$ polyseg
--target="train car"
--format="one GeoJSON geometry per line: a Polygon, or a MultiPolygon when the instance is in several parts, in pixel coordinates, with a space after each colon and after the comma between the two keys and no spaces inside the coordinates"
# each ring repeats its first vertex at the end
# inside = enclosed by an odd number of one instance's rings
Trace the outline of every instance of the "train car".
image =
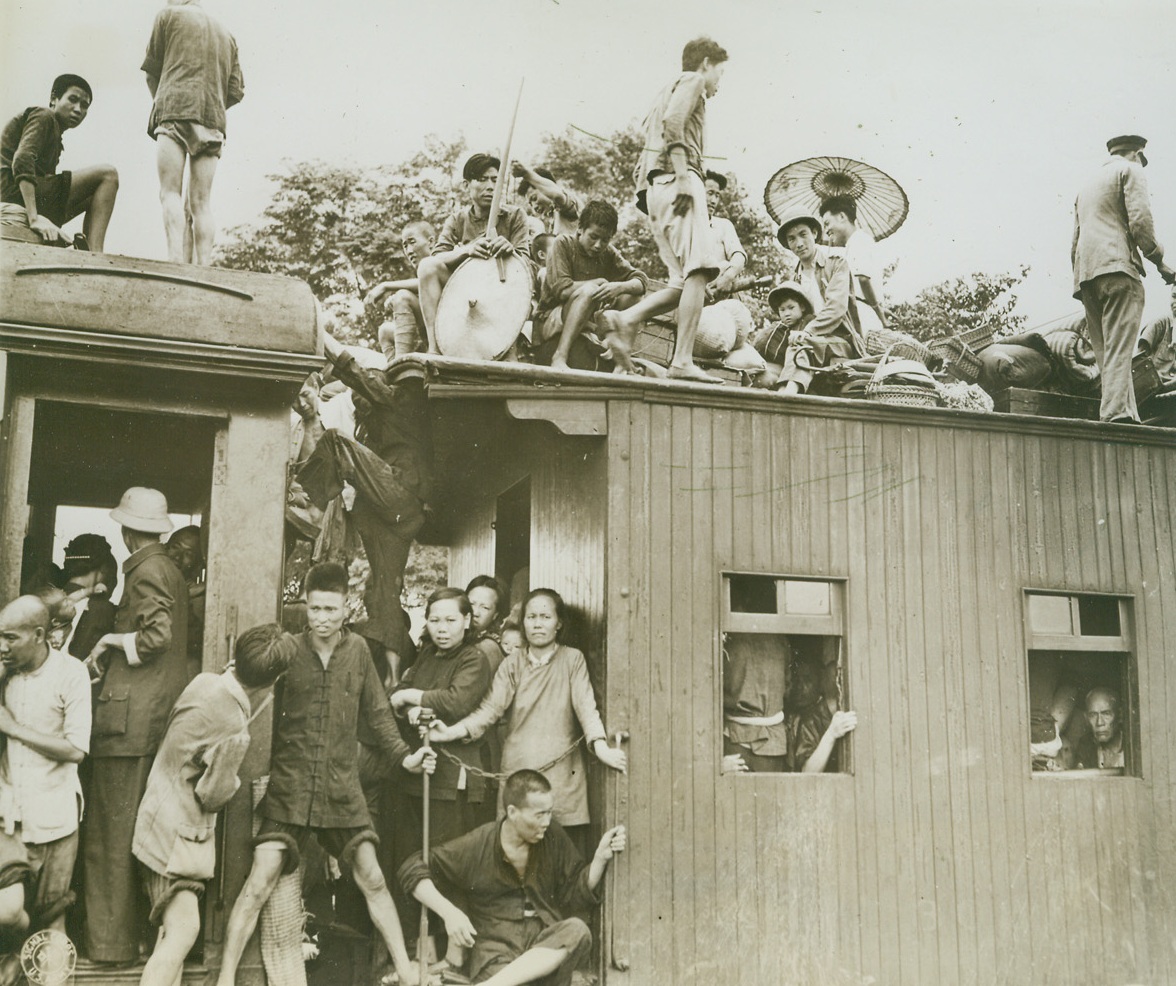
{"type": "MultiPolygon", "coordinates": [[[[207,671],[222,671],[237,632],[277,618],[281,605],[284,511],[290,443],[290,405],[308,372],[321,364],[316,307],[308,286],[293,279],[2,242],[0,254],[0,596],[11,600],[36,566],[50,559],[64,508],[112,508],[130,485],[150,486],[165,492],[171,512],[196,519],[207,537],[206,600],[201,667],[207,671]]],[[[224,920],[248,869],[252,819],[249,781],[269,768],[269,724],[265,716],[253,725],[254,744],[244,765],[242,790],[228,807],[220,831],[220,867],[206,897],[204,966],[214,967],[224,920]]],[[[101,971],[82,965],[78,981],[138,982],[139,970],[101,971]]],[[[263,982],[256,955],[240,981],[263,982]]],[[[185,981],[203,981],[203,966],[193,965],[185,981]]]]}
{"type": "Polygon", "coordinates": [[[690,984],[1010,984],[1068,986],[1176,982],[1176,726],[1176,430],[808,398],[508,365],[405,356],[391,373],[425,373],[437,445],[437,538],[450,546],[452,582],[491,570],[517,587],[553,586],[577,613],[571,641],[587,652],[609,730],[628,734],[629,775],[593,768],[593,813],[599,827],[626,822],[630,846],[607,879],[599,972],[607,986],[686,986],[690,984]],[[750,654],[818,669],[822,698],[859,718],[824,772],[723,772],[726,677],[750,654]],[[1120,762],[1044,763],[1035,731],[1047,717],[1047,753],[1061,742],[1048,711],[1069,693],[1069,709],[1098,687],[1120,696],[1120,762]]]}

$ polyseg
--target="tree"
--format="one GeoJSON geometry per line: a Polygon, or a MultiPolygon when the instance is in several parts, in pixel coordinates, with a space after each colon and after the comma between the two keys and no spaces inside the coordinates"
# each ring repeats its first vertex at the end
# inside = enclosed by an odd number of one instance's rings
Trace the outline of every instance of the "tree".
{"type": "Polygon", "coordinates": [[[401,252],[399,231],[410,221],[424,219],[438,224],[457,202],[453,174],[466,146],[461,138],[448,142],[430,136],[421,152],[402,164],[368,169],[330,165],[317,161],[290,164],[287,173],[268,176],[276,185],[274,196],[258,221],[234,228],[218,249],[216,262],[221,266],[294,276],[306,280],[318,300],[338,318],[341,340],[352,342],[367,339],[374,342],[376,327],[368,322],[361,300],[369,287],[380,280],[414,276],[401,252]]]}
{"type": "MultiPolygon", "coordinates": [[[[621,220],[613,243],[628,260],[654,278],[663,279],[668,275],[650,233],[647,219],[636,209],[634,171],[645,138],[636,123],[632,123],[608,136],[598,136],[570,126],[561,134],[545,135],[541,153],[533,163],[550,169],[561,182],[568,185],[587,199],[600,198],[615,206],[621,220]]],[[[747,190],[734,175],[727,173],[728,186],[720,195],[721,213],[732,221],[748,254],[747,273],[754,276],[769,275],[776,278],[787,256],[776,242],[774,227],[764,212],[750,202],[747,190]]],[[[713,170],[723,171],[722,161],[715,161],[713,170]]],[[[767,309],[761,299],[755,307],[767,309]]]]}
{"type": "Polygon", "coordinates": [[[984,328],[989,330],[997,337],[1011,335],[1023,330],[1026,316],[1015,314],[1017,298],[1012,289],[1023,281],[1030,271],[1029,266],[1023,265],[1018,273],[989,274],[980,272],[946,281],[922,290],[913,301],[888,304],[888,311],[893,327],[910,334],[923,341],[956,335],[969,330],[984,328]]]}

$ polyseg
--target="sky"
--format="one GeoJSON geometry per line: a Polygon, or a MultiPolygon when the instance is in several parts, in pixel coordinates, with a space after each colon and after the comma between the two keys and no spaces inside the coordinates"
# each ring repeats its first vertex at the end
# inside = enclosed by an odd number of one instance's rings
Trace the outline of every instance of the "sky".
{"type": "MultiPolygon", "coordinates": [[[[746,185],[754,202],[776,169],[811,155],[838,155],[866,161],[896,178],[912,203],[905,226],[880,245],[884,261],[899,261],[888,292],[900,300],[951,276],[1032,268],[1018,305],[1033,327],[1074,313],[1069,255],[1074,192],[1105,157],[1105,139],[1124,132],[1148,137],[1149,181],[1157,231],[1176,259],[1176,4],[1170,0],[990,0],[984,3],[860,0],[661,2],[646,0],[284,0],[204,0],[237,38],[246,85],[246,100],[229,112],[227,143],[212,198],[219,227],[227,229],[260,216],[272,189],[266,177],[301,159],[367,166],[410,158],[427,134],[464,135],[471,149],[502,148],[520,78],[526,79],[513,149],[522,157],[538,149],[542,136],[570,125],[605,135],[644,115],[658,90],[679,72],[681,45],[702,33],[716,38],[731,55],[719,92],[708,106],[708,153],[746,185]]],[[[121,186],[107,251],[156,258],[165,257],[152,143],[145,130],[151,102],[140,67],[158,0],[0,0],[6,56],[0,68],[0,110],[7,118],[47,99],[52,77],[67,70],[86,76],[96,91],[88,120],[67,135],[61,168],[108,161],[120,170],[121,186]]],[[[1170,296],[1153,269],[1145,281],[1149,317],[1167,312],[1170,296]]]]}

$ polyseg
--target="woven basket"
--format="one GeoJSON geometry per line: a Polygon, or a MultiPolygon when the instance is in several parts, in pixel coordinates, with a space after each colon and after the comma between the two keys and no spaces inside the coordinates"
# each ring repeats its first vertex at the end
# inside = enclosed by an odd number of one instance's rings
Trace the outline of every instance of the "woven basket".
{"type": "Polygon", "coordinates": [[[867,332],[864,339],[866,354],[871,355],[880,355],[889,352],[896,358],[916,360],[925,364],[932,358],[932,349],[912,336],[884,328],[876,328],[867,332]]]}
{"type": "Polygon", "coordinates": [[[994,334],[990,327],[978,327],[958,334],[957,338],[973,352],[978,352],[994,342],[994,334]]]}
{"type": "Polygon", "coordinates": [[[866,399],[893,405],[932,408],[941,407],[941,399],[935,385],[934,379],[923,365],[917,361],[895,358],[892,352],[887,352],[882,358],[865,388],[866,399]],[[905,375],[908,382],[901,382],[894,378],[905,375]],[[923,382],[910,382],[913,377],[923,382]]]}
{"type": "Polygon", "coordinates": [[[979,379],[982,367],[982,363],[978,355],[967,344],[963,342],[962,337],[958,336],[947,340],[949,354],[945,360],[945,368],[947,372],[966,383],[976,383],[979,379]]]}

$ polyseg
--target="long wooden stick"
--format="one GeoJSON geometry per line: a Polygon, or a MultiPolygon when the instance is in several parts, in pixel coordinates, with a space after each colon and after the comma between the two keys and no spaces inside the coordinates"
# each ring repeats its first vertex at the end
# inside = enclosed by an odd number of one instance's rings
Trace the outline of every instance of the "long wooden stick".
{"type": "Polygon", "coordinates": [[[498,180],[493,196],[488,219],[486,235],[492,237],[496,235],[496,224],[501,205],[504,190],[510,179],[510,157],[512,140],[520,104],[525,78],[520,80],[520,84],[505,145],[503,151],[498,180]]]}

